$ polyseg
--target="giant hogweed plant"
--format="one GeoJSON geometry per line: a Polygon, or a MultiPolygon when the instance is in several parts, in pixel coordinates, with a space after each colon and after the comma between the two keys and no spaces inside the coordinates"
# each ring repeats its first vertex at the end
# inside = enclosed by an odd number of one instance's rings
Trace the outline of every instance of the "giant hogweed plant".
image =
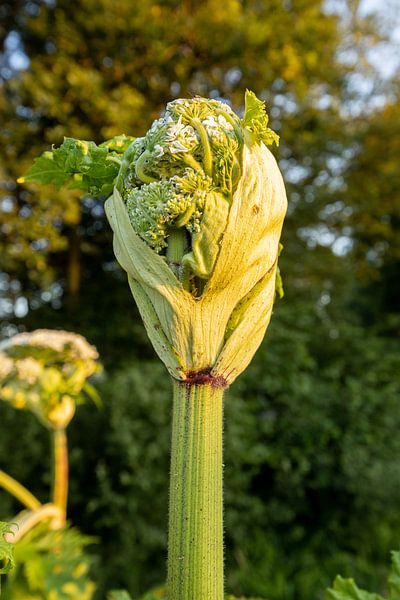
{"type": "Polygon", "coordinates": [[[114,251],[118,261],[127,274],[130,287],[155,350],[169,372],[173,387],[173,405],[167,590],[169,600],[223,600],[223,555],[222,446],[224,391],[248,365],[262,340],[271,317],[276,289],[281,290],[278,268],[279,240],[287,203],[283,181],[277,163],[267,147],[279,138],[269,127],[264,105],[252,92],[246,91],[244,116],[241,120],[226,103],[202,98],[179,99],[169,103],[163,116],[154,122],[145,136],[135,139],[123,135],[100,144],[66,138],[61,146],[41,155],[20,182],[50,183],[78,188],[94,196],[110,195],[105,204],[106,213],[114,234],[114,251]]]}
{"type": "Polygon", "coordinates": [[[5,589],[5,598],[11,600],[69,600],[77,598],[90,600],[94,591],[94,585],[88,578],[88,562],[82,554],[84,547],[92,540],[67,526],[68,471],[67,427],[74,415],[76,406],[88,396],[98,403],[99,399],[94,387],[88,381],[89,377],[100,370],[97,350],[81,336],[73,333],[54,330],[37,330],[31,333],[21,333],[0,344],[0,398],[18,409],[28,410],[34,414],[50,433],[53,450],[53,477],[50,502],[42,504],[30,491],[8,474],[0,470],[0,486],[15,497],[25,508],[4,532],[5,542],[13,544],[16,568],[10,576],[5,589]]]}

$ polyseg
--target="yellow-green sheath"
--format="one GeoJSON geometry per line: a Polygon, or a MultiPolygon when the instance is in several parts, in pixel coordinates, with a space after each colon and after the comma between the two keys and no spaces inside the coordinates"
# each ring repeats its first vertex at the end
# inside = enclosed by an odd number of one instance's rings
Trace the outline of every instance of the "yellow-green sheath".
{"type": "Polygon", "coordinates": [[[174,382],[173,419],[171,465],[168,565],[168,600],[223,600],[223,505],[222,490],[223,388],[208,384],[189,384],[174,382]]]}
{"type": "Polygon", "coordinates": [[[53,457],[54,461],[53,468],[53,487],[52,502],[60,511],[60,519],[59,521],[60,527],[64,526],[66,521],[66,517],[68,493],[68,453],[66,432],[65,429],[56,429],[52,431],[53,443],[53,457]]]}

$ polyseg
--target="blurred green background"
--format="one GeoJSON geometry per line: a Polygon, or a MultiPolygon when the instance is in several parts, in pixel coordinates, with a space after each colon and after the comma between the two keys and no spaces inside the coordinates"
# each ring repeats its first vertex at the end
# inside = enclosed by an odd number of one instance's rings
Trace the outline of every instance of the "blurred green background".
{"type": "MultiPolygon", "coordinates": [[[[163,2],[117,0],[3,1],[0,7],[0,220],[0,293],[1,337],[41,327],[78,331],[98,347],[106,371],[97,385],[105,402],[102,412],[91,406],[81,407],[69,430],[71,462],[70,518],[84,533],[97,536],[95,577],[99,582],[99,598],[110,587],[127,588],[134,596],[165,579],[171,399],[168,380],[147,339],[122,272],[115,262],[102,202],[69,191],[19,186],[16,182],[38,154],[67,135],[100,142],[117,134],[142,135],[171,98],[197,95],[226,99],[240,113],[246,86],[267,102],[272,127],[282,136],[276,153],[287,184],[289,208],[283,236],[284,251],[280,260],[286,295],[277,305],[266,339],[245,375],[233,385],[226,398],[225,483],[226,581],[230,593],[265,596],[272,600],[318,600],[337,573],[358,578],[360,586],[382,591],[390,549],[400,549],[400,399],[399,395],[400,187],[400,7],[397,1],[317,0],[167,0],[163,2]]],[[[0,404],[0,465],[43,498],[47,494],[48,441],[32,416],[0,404]]],[[[0,491],[0,514],[3,519],[20,509],[6,494],[0,491]]]]}

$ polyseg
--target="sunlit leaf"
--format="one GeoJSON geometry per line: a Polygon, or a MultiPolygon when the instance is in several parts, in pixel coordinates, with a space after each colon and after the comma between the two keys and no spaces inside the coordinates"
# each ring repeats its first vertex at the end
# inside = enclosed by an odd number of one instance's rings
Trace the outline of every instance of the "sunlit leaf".
{"type": "Polygon", "coordinates": [[[14,552],[14,545],[5,539],[5,534],[8,534],[12,533],[12,529],[9,523],[4,522],[0,522],[0,575],[5,574],[9,572],[13,569],[15,565],[14,552]]]}
{"type": "Polygon", "coordinates": [[[111,193],[114,182],[119,169],[119,158],[126,150],[133,138],[123,135],[119,135],[98,146],[93,142],[84,141],[66,137],[60,147],[45,152],[37,159],[25,175],[19,179],[19,183],[27,183],[52,184],[58,189],[67,184],[72,188],[86,191],[95,196],[107,195],[111,193]]]}

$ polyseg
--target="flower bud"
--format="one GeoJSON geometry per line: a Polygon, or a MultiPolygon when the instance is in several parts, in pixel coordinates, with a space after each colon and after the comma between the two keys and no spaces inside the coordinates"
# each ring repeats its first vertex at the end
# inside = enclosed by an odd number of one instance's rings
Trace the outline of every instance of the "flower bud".
{"type": "Polygon", "coordinates": [[[246,113],[241,121],[225,104],[207,99],[178,100],[168,105],[165,116],[153,124],[146,136],[135,141],[127,151],[113,195],[106,201],[106,212],[114,233],[114,248],[117,259],[128,275],[130,286],[154,348],[173,377],[187,383],[206,380],[219,385],[229,384],[245,369],[261,342],[270,319],[274,300],[280,235],[287,204],[283,181],[277,163],[265,144],[277,140],[277,136],[267,126],[268,119],[263,104],[250,92],[246,92],[246,113]]]}

